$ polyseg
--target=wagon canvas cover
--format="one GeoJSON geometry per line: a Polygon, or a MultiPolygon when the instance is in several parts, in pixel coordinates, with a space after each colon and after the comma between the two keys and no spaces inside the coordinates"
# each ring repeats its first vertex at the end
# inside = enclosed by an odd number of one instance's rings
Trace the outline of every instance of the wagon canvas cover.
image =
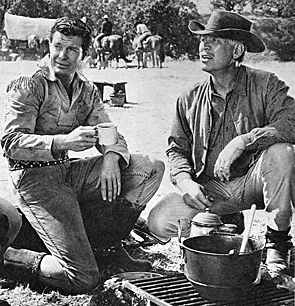
{"type": "Polygon", "coordinates": [[[30,35],[37,35],[40,39],[46,37],[57,19],[35,18],[33,18],[14,15],[5,12],[4,20],[5,18],[5,30],[7,35],[9,39],[16,40],[27,40],[30,35]]]}

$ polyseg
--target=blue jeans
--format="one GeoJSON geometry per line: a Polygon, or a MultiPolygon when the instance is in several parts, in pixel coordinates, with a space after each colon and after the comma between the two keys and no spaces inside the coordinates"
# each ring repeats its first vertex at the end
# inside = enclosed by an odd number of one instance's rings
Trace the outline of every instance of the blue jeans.
{"type": "MultiPolygon", "coordinates": [[[[104,236],[112,237],[111,233],[101,232],[104,226],[96,222],[100,222],[111,229],[117,230],[107,223],[109,219],[112,223],[111,209],[104,209],[114,206],[114,202],[110,203],[102,201],[100,187],[96,187],[97,182],[103,160],[103,156],[72,160],[63,164],[15,171],[10,172],[14,188],[14,193],[18,202],[18,207],[36,231],[50,253],[43,258],[40,265],[39,278],[46,284],[66,290],[73,293],[85,292],[95,287],[99,278],[99,272],[90,241],[102,247],[107,243],[104,236]]],[[[157,160],[152,160],[146,155],[132,155],[129,167],[121,171],[122,189],[121,195],[132,203],[139,213],[144,209],[148,201],[153,197],[160,185],[164,171],[164,162],[157,160]]],[[[121,216],[121,224],[130,221],[121,216]]]]}
{"type": "MultiPolygon", "coordinates": [[[[294,168],[295,162],[294,146],[286,143],[280,143],[271,146],[262,153],[256,162],[249,170],[247,174],[241,177],[226,182],[222,182],[217,180],[211,180],[202,184],[204,188],[213,199],[213,204],[210,209],[212,213],[223,215],[245,210],[250,209],[252,204],[256,204],[258,209],[265,209],[268,213],[268,221],[267,225],[271,228],[278,231],[283,231],[287,230],[291,223],[295,200],[295,172],[294,168]]],[[[199,211],[187,205],[179,193],[173,192],[165,195],[162,198],[152,209],[148,217],[148,225],[151,231],[157,235],[164,238],[177,236],[178,220],[183,219],[191,220],[199,211]]]]}
{"type": "MultiPolygon", "coordinates": [[[[8,230],[7,235],[7,239],[8,239],[5,244],[0,246],[0,261],[3,257],[3,255],[6,250],[11,243],[13,242],[17,235],[20,229],[22,224],[22,220],[20,215],[14,206],[9,202],[2,198],[0,198],[0,215],[5,218],[5,224],[7,220],[7,224],[8,230]]],[[[3,237],[0,238],[3,239],[3,237]]]]}

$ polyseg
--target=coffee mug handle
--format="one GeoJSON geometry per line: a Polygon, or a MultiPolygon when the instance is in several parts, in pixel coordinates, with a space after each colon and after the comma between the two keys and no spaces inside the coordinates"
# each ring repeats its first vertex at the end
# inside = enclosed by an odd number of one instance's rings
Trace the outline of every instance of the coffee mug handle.
{"type": "Polygon", "coordinates": [[[95,138],[99,139],[99,129],[96,127],[94,127],[95,134],[94,135],[95,138]]]}

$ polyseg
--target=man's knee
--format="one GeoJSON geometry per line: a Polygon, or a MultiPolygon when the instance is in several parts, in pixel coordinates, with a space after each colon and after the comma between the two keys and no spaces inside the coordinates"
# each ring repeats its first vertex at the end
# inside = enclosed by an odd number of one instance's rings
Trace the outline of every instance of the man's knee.
{"type": "Polygon", "coordinates": [[[278,143],[269,147],[266,151],[263,158],[263,162],[267,169],[276,169],[280,172],[289,172],[293,171],[295,160],[294,146],[292,144],[286,143],[278,143]]]}
{"type": "Polygon", "coordinates": [[[163,176],[164,175],[165,169],[165,163],[162,161],[158,159],[152,158],[151,157],[151,162],[153,166],[154,169],[153,172],[154,173],[158,176],[161,181],[163,176]]]}
{"type": "Polygon", "coordinates": [[[89,292],[94,289],[97,285],[99,280],[99,274],[97,270],[97,273],[87,274],[82,275],[79,277],[72,280],[72,290],[69,291],[73,291],[72,292],[77,294],[82,293],[89,292]]]}
{"type": "Polygon", "coordinates": [[[134,177],[138,176],[142,178],[138,181],[140,181],[140,185],[144,180],[144,178],[150,178],[155,174],[161,178],[162,179],[165,170],[165,166],[164,162],[158,159],[152,158],[147,155],[136,154],[132,154],[129,166],[127,169],[123,170],[122,175],[125,176],[134,177]]]}
{"type": "Polygon", "coordinates": [[[175,192],[171,192],[164,195],[160,200],[151,210],[148,217],[148,226],[151,231],[158,236],[164,238],[169,237],[173,237],[177,235],[178,220],[185,217],[192,217],[196,212],[192,212],[193,210],[186,205],[181,195],[175,192]]]}

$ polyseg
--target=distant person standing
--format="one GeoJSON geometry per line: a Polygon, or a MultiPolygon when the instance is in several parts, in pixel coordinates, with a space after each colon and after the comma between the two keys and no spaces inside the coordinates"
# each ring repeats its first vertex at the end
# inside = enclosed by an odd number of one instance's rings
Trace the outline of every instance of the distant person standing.
{"type": "Polygon", "coordinates": [[[112,23],[109,19],[108,15],[104,15],[103,17],[103,21],[101,27],[100,32],[98,36],[98,40],[101,45],[101,42],[102,38],[107,37],[105,36],[110,36],[112,33],[113,24],[112,23]]]}

